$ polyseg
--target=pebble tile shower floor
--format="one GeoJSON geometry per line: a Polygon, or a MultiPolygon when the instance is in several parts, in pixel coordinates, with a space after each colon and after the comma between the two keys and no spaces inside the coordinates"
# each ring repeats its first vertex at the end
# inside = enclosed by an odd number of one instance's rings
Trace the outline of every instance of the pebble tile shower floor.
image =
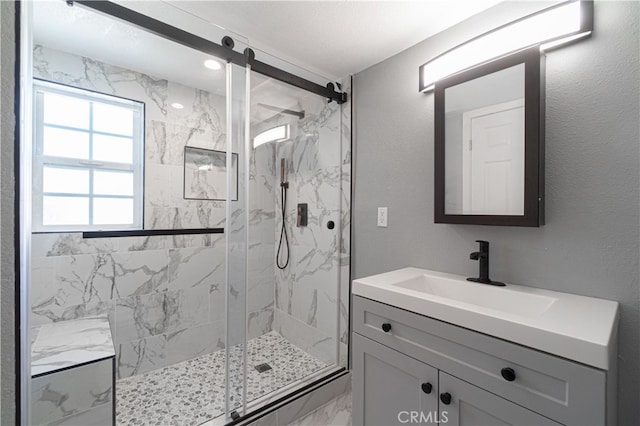
{"type": "MultiPolygon", "coordinates": [[[[148,425],[161,425],[194,426],[224,414],[225,398],[225,351],[219,351],[150,372],[120,380],[116,384],[117,423],[119,426],[148,425]]],[[[254,339],[249,340],[247,344],[247,400],[251,401],[264,396],[327,366],[326,364],[290,343],[276,332],[271,332],[254,339]],[[253,366],[266,362],[273,368],[261,374],[253,366]]]]}

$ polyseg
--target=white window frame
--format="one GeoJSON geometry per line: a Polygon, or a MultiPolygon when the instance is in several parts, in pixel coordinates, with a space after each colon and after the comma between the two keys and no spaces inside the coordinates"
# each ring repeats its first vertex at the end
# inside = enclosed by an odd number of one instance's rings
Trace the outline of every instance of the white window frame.
{"type": "MultiPolygon", "coordinates": [[[[144,173],[144,103],[50,82],[36,80],[33,88],[34,100],[33,199],[33,232],[72,232],[110,230],[143,229],[144,173]],[[44,155],[44,104],[43,100],[45,92],[68,96],[83,100],[127,108],[133,111],[134,120],[132,140],[133,148],[132,164],[61,157],[44,155]],[[48,194],[43,192],[43,170],[45,166],[89,170],[89,194],[52,193],[49,195],[58,195],[89,198],[89,225],[43,225],[43,197],[48,194]],[[106,198],[133,199],[133,224],[93,224],[93,198],[106,198]],[[132,172],[134,181],[133,196],[102,195],[93,193],[93,176],[95,171],[132,172]]],[[[89,133],[90,152],[92,152],[93,134],[121,137],[124,135],[101,132],[93,130],[93,118],[91,117],[88,129],[59,126],[54,127],[71,130],[82,131],[89,133]]]]}

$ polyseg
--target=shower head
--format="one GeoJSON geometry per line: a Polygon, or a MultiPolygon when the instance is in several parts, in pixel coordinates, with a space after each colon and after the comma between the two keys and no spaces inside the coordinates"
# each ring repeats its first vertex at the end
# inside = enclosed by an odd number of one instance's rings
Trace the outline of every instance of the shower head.
{"type": "Polygon", "coordinates": [[[305,115],[305,111],[304,110],[300,111],[296,111],[282,108],[262,103],[258,103],[257,105],[266,109],[280,113],[292,115],[296,116],[300,119],[304,119],[305,115]]]}

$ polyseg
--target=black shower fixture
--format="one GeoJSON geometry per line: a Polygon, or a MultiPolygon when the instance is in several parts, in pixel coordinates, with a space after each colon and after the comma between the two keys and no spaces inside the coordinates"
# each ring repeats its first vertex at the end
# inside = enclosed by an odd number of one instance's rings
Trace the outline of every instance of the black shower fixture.
{"type": "Polygon", "coordinates": [[[222,39],[222,46],[227,47],[225,48],[233,49],[235,45],[235,44],[234,40],[230,37],[228,36],[224,36],[222,39]]]}
{"type": "Polygon", "coordinates": [[[300,119],[304,119],[305,117],[305,112],[304,110],[300,111],[291,110],[278,107],[262,103],[258,103],[257,105],[266,109],[280,113],[296,116],[300,119]]]}
{"type": "Polygon", "coordinates": [[[281,160],[280,176],[281,198],[282,223],[279,243],[276,255],[276,266],[283,271],[288,265],[290,260],[290,249],[286,226],[286,212],[287,190],[289,186],[289,182],[286,179],[286,161],[283,157],[281,160]],[[283,248],[287,250],[284,254],[284,263],[281,264],[280,259],[282,255],[281,253],[283,248]],[[282,246],[284,241],[284,247],[282,246]]]}

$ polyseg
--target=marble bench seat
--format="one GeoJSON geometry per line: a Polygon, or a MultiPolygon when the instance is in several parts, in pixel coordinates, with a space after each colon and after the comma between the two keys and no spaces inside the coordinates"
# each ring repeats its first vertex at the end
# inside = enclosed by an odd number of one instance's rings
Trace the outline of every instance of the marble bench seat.
{"type": "Polygon", "coordinates": [[[106,317],[90,317],[47,324],[32,329],[31,367],[32,372],[31,407],[32,425],[114,425],[115,379],[115,352],[109,322],[106,317]]]}

